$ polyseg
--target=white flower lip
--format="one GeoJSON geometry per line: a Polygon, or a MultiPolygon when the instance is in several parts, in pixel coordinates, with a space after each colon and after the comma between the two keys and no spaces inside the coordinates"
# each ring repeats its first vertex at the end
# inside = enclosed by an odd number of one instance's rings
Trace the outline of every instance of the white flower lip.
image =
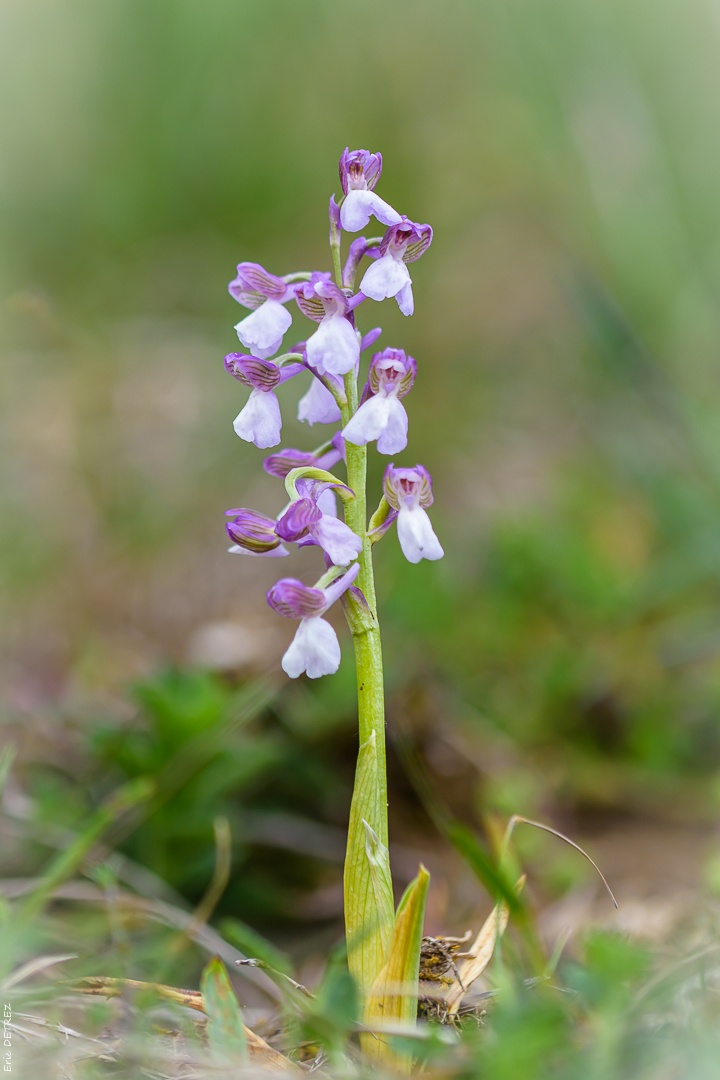
{"type": "Polygon", "coordinates": [[[402,451],[407,445],[408,423],[407,412],[395,393],[388,394],[380,392],[363,403],[343,430],[342,434],[347,441],[355,445],[364,445],[371,441],[377,440],[377,448],[380,453],[391,455],[402,451]]]}
{"type": "Polygon", "coordinates": [[[371,216],[375,216],[378,220],[387,226],[395,225],[402,221],[402,217],[386,202],[372,191],[363,189],[351,188],[341,206],[340,211],[340,222],[343,229],[349,232],[355,232],[359,231],[367,226],[371,216]]]}
{"type": "Polygon", "coordinates": [[[357,334],[350,322],[340,312],[325,317],[316,330],[308,339],[306,345],[308,363],[322,374],[327,373],[341,375],[351,371],[359,359],[360,347],[357,334]]]}
{"type": "Polygon", "coordinates": [[[282,343],[284,335],[292,323],[292,317],[283,304],[276,300],[268,299],[234,326],[241,343],[260,359],[266,359],[276,353],[282,343]]]}
{"type": "Polygon", "coordinates": [[[413,507],[401,506],[398,514],[397,525],[398,538],[404,555],[412,563],[418,563],[423,559],[434,561],[443,557],[444,552],[433,530],[428,514],[420,505],[413,507]]]}
{"type": "Polygon", "coordinates": [[[245,441],[254,443],[257,447],[263,449],[277,445],[281,438],[282,419],[278,399],[273,391],[266,392],[255,389],[251,393],[247,403],[232,423],[237,435],[245,441]]]}
{"type": "Polygon", "coordinates": [[[312,679],[335,673],[339,668],[341,657],[341,650],[335,631],[331,625],[321,617],[311,617],[302,619],[291,644],[285,653],[281,663],[283,669],[290,678],[298,678],[304,671],[312,679]]]}

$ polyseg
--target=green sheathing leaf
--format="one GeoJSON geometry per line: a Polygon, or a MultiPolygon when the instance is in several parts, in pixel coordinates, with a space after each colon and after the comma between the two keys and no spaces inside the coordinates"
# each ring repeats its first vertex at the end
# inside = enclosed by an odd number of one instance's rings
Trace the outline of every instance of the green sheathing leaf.
{"type": "MultiPolygon", "coordinates": [[[[418,876],[408,887],[399,904],[394,926],[387,963],[379,974],[366,1003],[365,1023],[375,1031],[385,1025],[412,1025],[416,1022],[420,955],[426,902],[430,877],[429,872],[421,864],[418,876]]],[[[365,1054],[377,1061],[383,1061],[405,1071],[409,1070],[411,1062],[409,1055],[390,1051],[384,1039],[365,1036],[362,1041],[365,1054]]]]}
{"type": "Polygon", "coordinates": [[[388,958],[394,918],[392,886],[388,850],[377,834],[382,832],[383,818],[378,777],[376,737],[374,731],[360,748],[350,817],[344,879],[346,928],[348,947],[348,966],[363,996],[368,993],[388,958]]]}
{"type": "Polygon", "coordinates": [[[208,1019],[207,1026],[208,1043],[213,1057],[224,1062],[234,1062],[247,1059],[247,1044],[240,1006],[226,970],[222,962],[218,957],[214,957],[203,970],[201,981],[201,987],[208,1019]]]}

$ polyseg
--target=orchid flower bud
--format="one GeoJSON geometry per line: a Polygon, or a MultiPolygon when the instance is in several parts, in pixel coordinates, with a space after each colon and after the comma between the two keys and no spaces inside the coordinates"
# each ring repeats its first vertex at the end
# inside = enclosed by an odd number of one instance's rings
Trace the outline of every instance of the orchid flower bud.
{"type": "Polygon", "coordinates": [[[386,226],[395,225],[402,220],[401,216],[386,202],[374,193],[374,189],[380,177],[382,169],[382,158],[380,154],[372,154],[364,150],[350,151],[346,148],[340,158],[339,167],[340,178],[345,198],[340,209],[340,222],[344,230],[351,232],[356,232],[366,227],[372,214],[386,226]]]}
{"type": "Polygon", "coordinates": [[[360,285],[360,292],[366,296],[377,301],[395,296],[403,314],[410,315],[414,312],[414,301],[412,291],[412,281],[406,264],[420,258],[432,241],[433,232],[429,225],[419,225],[404,217],[401,222],[388,228],[380,245],[380,257],[367,269],[360,285]]]}
{"type": "Polygon", "coordinates": [[[383,481],[384,493],[388,503],[397,512],[397,525],[398,537],[403,554],[412,563],[419,563],[422,559],[435,560],[443,558],[444,552],[434,532],[425,508],[433,503],[432,479],[428,471],[421,464],[411,468],[397,468],[391,463],[386,468],[383,481]]]}
{"type": "Polygon", "coordinates": [[[388,348],[373,357],[363,402],[343,430],[343,436],[353,445],[363,445],[376,439],[378,451],[385,454],[398,453],[407,446],[408,419],[405,409],[399,400],[411,390],[417,369],[416,361],[402,350],[388,348]]]}
{"type": "Polygon", "coordinates": [[[267,592],[267,601],[270,607],[283,617],[300,619],[300,625],[291,644],[282,659],[283,670],[292,678],[296,678],[305,671],[310,679],[337,672],[341,658],[340,646],[334,629],[322,616],[328,609],[352,584],[360,570],[359,563],[355,564],[325,589],[307,587],[300,580],[289,578],[281,579],[267,592]]]}
{"type": "Polygon", "coordinates": [[[254,356],[265,359],[273,355],[279,349],[284,335],[292,323],[292,317],[283,305],[294,298],[294,290],[280,278],[268,272],[257,263],[244,262],[237,266],[237,276],[228,284],[229,293],[243,306],[251,309],[251,313],[234,326],[241,344],[249,348],[254,356]]]}

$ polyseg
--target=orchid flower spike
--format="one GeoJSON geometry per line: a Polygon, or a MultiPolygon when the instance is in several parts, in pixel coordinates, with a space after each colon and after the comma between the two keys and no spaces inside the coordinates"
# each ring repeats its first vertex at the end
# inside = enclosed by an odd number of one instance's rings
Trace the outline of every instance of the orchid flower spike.
{"type": "Polygon", "coordinates": [[[244,554],[256,557],[284,557],[290,553],[277,536],[275,528],[276,522],[259,512],[244,508],[227,510],[226,515],[232,518],[226,524],[226,531],[232,542],[229,552],[235,554],[244,554]]]}
{"type": "Polygon", "coordinates": [[[407,446],[408,420],[406,411],[399,399],[409,392],[414,382],[417,369],[416,361],[399,349],[389,348],[373,356],[363,402],[343,430],[342,434],[347,441],[355,445],[364,445],[376,439],[379,453],[392,454],[400,452],[407,446]]]}
{"type": "Polygon", "coordinates": [[[401,312],[406,315],[413,315],[414,303],[412,291],[412,281],[406,264],[420,258],[431,244],[433,233],[431,226],[415,224],[404,217],[401,222],[388,228],[380,245],[380,257],[372,263],[365,273],[360,286],[360,292],[366,296],[377,301],[387,298],[396,297],[401,312]]]}
{"type": "Polygon", "coordinates": [[[237,265],[237,277],[229,283],[228,291],[243,306],[251,309],[251,313],[235,325],[235,329],[242,344],[255,356],[265,360],[276,352],[292,322],[292,317],[283,305],[294,298],[294,288],[256,263],[245,262],[237,265]]]}
{"type": "Polygon", "coordinates": [[[312,588],[293,578],[280,579],[267,593],[267,601],[270,607],[283,617],[300,619],[300,624],[292,642],[282,659],[282,669],[292,678],[296,678],[304,672],[312,679],[337,672],[341,658],[340,646],[334,629],[322,616],[337,599],[349,588],[359,572],[359,564],[355,564],[326,588],[312,588]]]}
{"type": "Polygon", "coordinates": [[[296,286],[296,300],[301,311],[312,320],[319,323],[318,329],[306,341],[307,362],[322,374],[342,375],[352,370],[358,361],[360,352],[358,338],[354,326],[347,317],[349,310],[348,299],[339,287],[333,283],[328,272],[314,272],[308,281],[296,286]]]}
{"type": "Polygon", "coordinates": [[[300,498],[292,502],[276,523],[275,529],[277,537],[282,541],[298,543],[298,546],[319,545],[335,565],[344,566],[355,560],[362,550],[363,542],[350,527],[337,518],[333,490],[336,485],[323,481],[300,479],[295,485],[300,498]]]}
{"type": "Polygon", "coordinates": [[[366,227],[372,215],[387,226],[396,225],[403,219],[390,205],[374,193],[374,189],[380,177],[382,169],[382,156],[362,150],[350,152],[346,147],[340,158],[339,167],[340,179],[345,197],[340,208],[340,223],[343,229],[350,232],[356,232],[366,227]]]}
{"type": "Polygon", "coordinates": [[[267,448],[279,444],[282,425],[281,412],[274,388],[305,369],[301,363],[290,363],[281,368],[271,361],[247,354],[231,353],[224,358],[225,369],[239,381],[253,389],[247,403],[232,423],[236,434],[246,441],[252,442],[259,448],[267,448]]]}
{"type": "Polygon", "coordinates": [[[435,560],[443,558],[444,552],[434,532],[425,507],[433,504],[432,479],[428,471],[421,464],[411,468],[396,468],[391,462],[386,468],[383,481],[384,493],[387,502],[395,513],[389,516],[385,524],[387,528],[396,518],[399,543],[404,555],[412,563],[419,563],[422,559],[435,560]]]}

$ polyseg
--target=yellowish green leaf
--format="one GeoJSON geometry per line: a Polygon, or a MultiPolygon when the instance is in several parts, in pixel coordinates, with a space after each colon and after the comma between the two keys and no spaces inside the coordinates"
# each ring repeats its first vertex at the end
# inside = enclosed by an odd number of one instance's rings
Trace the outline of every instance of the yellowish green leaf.
{"type": "MultiPolygon", "coordinates": [[[[365,1023],[377,1034],[383,1026],[400,1024],[411,1026],[416,1022],[419,967],[426,901],[430,877],[425,867],[421,865],[418,876],[408,887],[398,907],[387,962],[375,981],[366,1003],[365,1023]]],[[[404,1071],[409,1071],[411,1060],[407,1054],[391,1051],[381,1035],[375,1038],[364,1036],[363,1047],[367,1055],[377,1061],[382,1061],[404,1071]]]]}
{"type": "Polygon", "coordinates": [[[212,1055],[220,1061],[229,1062],[247,1059],[247,1041],[240,1006],[226,970],[219,957],[214,957],[203,970],[201,981],[201,988],[206,1014],[208,1018],[207,1029],[208,1042],[212,1055]]]}

